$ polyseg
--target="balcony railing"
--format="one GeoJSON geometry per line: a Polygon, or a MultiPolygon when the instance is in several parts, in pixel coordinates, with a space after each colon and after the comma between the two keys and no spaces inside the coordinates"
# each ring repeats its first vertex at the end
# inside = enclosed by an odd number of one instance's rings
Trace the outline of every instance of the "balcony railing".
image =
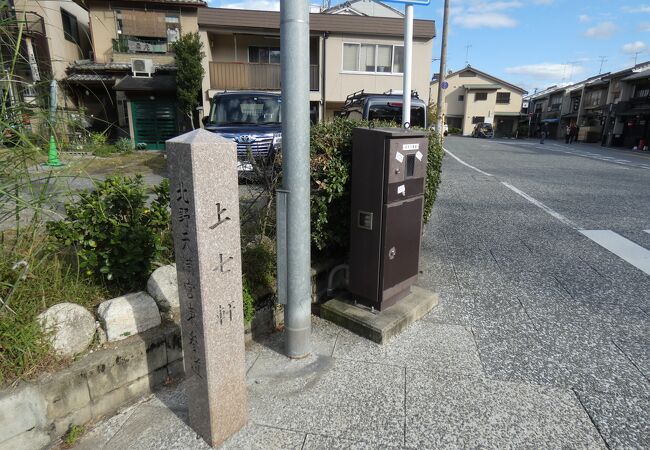
{"type": "Polygon", "coordinates": [[[117,39],[112,39],[113,52],[122,53],[131,53],[135,54],[140,53],[149,53],[164,54],[170,51],[170,47],[166,39],[147,39],[125,36],[121,36],[117,39]]]}
{"type": "MultiPolygon", "coordinates": [[[[245,89],[268,90],[281,90],[281,75],[280,64],[239,63],[231,62],[214,62],[210,64],[210,84],[212,89],[245,89]]],[[[319,76],[318,65],[310,65],[310,90],[315,91],[319,90],[319,76]]]]}

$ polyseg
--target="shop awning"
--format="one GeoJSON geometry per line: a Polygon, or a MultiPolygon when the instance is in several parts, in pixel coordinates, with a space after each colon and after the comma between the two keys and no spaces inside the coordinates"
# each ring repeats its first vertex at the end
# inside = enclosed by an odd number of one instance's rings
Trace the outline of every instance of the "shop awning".
{"type": "Polygon", "coordinates": [[[134,92],[176,92],[176,85],[175,76],[171,75],[155,75],[151,77],[135,77],[128,75],[117,82],[113,89],[117,91],[134,92]]]}
{"type": "Polygon", "coordinates": [[[523,115],[519,112],[498,112],[500,113],[495,113],[495,117],[500,117],[506,116],[513,117],[517,117],[523,115]]]}
{"type": "Polygon", "coordinates": [[[560,119],[558,118],[547,118],[549,119],[544,119],[540,121],[543,123],[559,123],[560,119]]]}
{"type": "Polygon", "coordinates": [[[639,116],[650,115],[650,108],[645,108],[641,109],[631,109],[617,113],[616,115],[621,116],[639,116]]]}

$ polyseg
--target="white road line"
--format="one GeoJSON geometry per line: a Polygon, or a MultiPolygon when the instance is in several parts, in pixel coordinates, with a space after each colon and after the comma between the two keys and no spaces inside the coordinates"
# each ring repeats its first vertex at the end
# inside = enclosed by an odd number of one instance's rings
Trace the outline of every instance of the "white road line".
{"type": "Polygon", "coordinates": [[[603,247],[644,272],[650,275],[650,251],[614,232],[610,230],[579,230],[582,234],[603,247]]]}
{"type": "Polygon", "coordinates": [[[501,182],[504,186],[516,193],[533,204],[546,212],[558,220],[576,230],[580,229],[580,227],[570,220],[534,198],[522,191],[517,188],[506,182],[501,182]]]}
{"type": "Polygon", "coordinates": [[[452,157],[460,163],[486,176],[492,177],[493,175],[483,171],[465,162],[443,147],[443,150],[452,157]]]}
{"type": "Polygon", "coordinates": [[[645,230],[643,231],[650,234],[650,230],[645,230]]]}

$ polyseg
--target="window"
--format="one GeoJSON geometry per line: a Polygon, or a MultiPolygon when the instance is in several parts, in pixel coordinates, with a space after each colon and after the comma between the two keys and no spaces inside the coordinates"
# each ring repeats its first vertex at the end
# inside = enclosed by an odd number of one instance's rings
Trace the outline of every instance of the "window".
{"type": "Polygon", "coordinates": [[[79,45],[79,37],[78,26],[76,17],[69,13],[63,9],[61,9],[61,14],[62,18],[63,28],[65,39],[79,45]]]}
{"type": "Polygon", "coordinates": [[[642,98],[650,96],[650,87],[646,86],[637,86],[635,90],[634,98],[642,98]]]}
{"type": "Polygon", "coordinates": [[[178,40],[180,36],[180,21],[178,15],[172,15],[168,14],[165,18],[166,25],[167,41],[169,46],[178,40]]]}
{"type": "Polygon", "coordinates": [[[459,102],[463,102],[464,100],[464,95],[458,95],[458,100],[459,102]]]}
{"type": "Polygon", "coordinates": [[[508,92],[497,92],[497,94],[496,103],[501,104],[509,104],[510,102],[510,93],[508,92]]]}
{"type": "Polygon", "coordinates": [[[571,112],[577,112],[579,108],[580,102],[580,97],[574,97],[572,98],[571,99],[571,112]]]}
{"type": "Polygon", "coordinates": [[[280,47],[259,47],[251,46],[248,48],[249,62],[253,63],[272,64],[280,64],[280,47]]]}
{"type": "Polygon", "coordinates": [[[475,101],[486,101],[487,99],[487,93],[476,93],[475,96],[475,101]]]}
{"type": "Polygon", "coordinates": [[[403,47],[399,46],[368,44],[343,43],[343,70],[347,71],[373,73],[403,73],[403,47]]]}
{"type": "Polygon", "coordinates": [[[483,116],[474,116],[472,119],[472,124],[482,123],[485,121],[485,117],[483,116]]]}

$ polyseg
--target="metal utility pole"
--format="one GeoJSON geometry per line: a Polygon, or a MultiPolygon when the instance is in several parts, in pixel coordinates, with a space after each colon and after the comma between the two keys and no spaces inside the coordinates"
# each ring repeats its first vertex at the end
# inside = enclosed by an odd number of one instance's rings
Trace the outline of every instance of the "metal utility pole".
{"type": "Polygon", "coordinates": [[[295,358],[305,357],[310,354],[311,314],[310,196],[310,158],[309,63],[309,2],[305,0],[281,0],[281,76],[282,88],[283,188],[287,191],[286,226],[286,279],[278,282],[286,284],[285,328],[286,332],[285,350],[288,357],[295,358]]]}
{"type": "Polygon", "coordinates": [[[466,53],[465,64],[468,65],[469,65],[469,51],[471,47],[472,49],[472,45],[468,43],[465,47],[466,49],[466,53]]]}
{"type": "Polygon", "coordinates": [[[607,61],[607,57],[605,56],[599,56],[600,62],[599,74],[603,73],[602,72],[603,64],[607,61]]]}
{"type": "Polygon", "coordinates": [[[406,127],[410,126],[411,117],[411,80],[412,58],[413,24],[413,4],[406,4],[405,8],[404,31],[404,60],[403,83],[403,104],[402,125],[406,127]]]}
{"type": "Polygon", "coordinates": [[[436,129],[439,135],[440,140],[443,141],[443,116],[442,118],[443,110],[442,106],[443,104],[443,83],[445,83],[446,75],[447,41],[449,6],[449,0],[445,0],[444,6],[443,27],[443,33],[442,37],[439,76],[438,83],[438,91],[436,107],[437,124],[436,129]]]}

